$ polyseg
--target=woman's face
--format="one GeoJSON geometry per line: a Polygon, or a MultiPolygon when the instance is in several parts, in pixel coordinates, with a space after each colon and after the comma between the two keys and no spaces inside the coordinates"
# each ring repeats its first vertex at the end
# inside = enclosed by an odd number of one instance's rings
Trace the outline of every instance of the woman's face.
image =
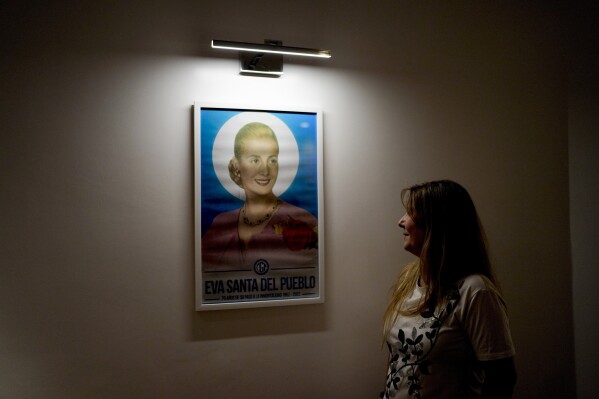
{"type": "Polygon", "coordinates": [[[398,224],[400,228],[404,229],[404,237],[403,246],[405,250],[419,257],[421,252],[424,240],[425,233],[423,229],[415,223],[411,216],[406,213],[400,220],[398,224]]]}
{"type": "Polygon", "coordinates": [[[247,195],[267,195],[271,193],[278,175],[278,154],[279,150],[276,141],[270,138],[255,138],[247,140],[242,148],[240,160],[238,158],[238,166],[242,185],[247,195]]]}

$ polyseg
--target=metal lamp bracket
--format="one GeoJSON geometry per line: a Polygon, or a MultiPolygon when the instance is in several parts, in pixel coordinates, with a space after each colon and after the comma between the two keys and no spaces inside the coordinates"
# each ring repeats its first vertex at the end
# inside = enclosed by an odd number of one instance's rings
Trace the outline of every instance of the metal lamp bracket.
{"type": "MultiPolygon", "coordinates": [[[[239,51],[240,69],[240,74],[257,75],[267,75],[275,77],[281,76],[283,73],[283,55],[279,54],[263,52],[257,52],[239,51]]],[[[274,40],[264,40],[265,44],[269,45],[278,46],[282,46],[282,41],[274,40]]]]}

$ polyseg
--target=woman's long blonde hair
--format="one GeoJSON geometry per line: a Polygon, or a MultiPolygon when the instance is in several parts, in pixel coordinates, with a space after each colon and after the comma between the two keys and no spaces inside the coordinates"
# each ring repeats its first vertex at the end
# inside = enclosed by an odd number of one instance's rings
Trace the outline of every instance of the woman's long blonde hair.
{"type": "Polygon", "coordinates": [[[391,290],[391,298],[384,316],[384,336],[387,336],[398,315],[412,316],[431,309],[442,303],[449,292],[458,280],[472,274],[480,274],[485,276],[492,282],[496,284],[488,254],[485,235],[473,202],[467,191],[459,184],[449,180],[439,180],[416,185],[402,190],[401,199],[407,213],[425,233],[419,260],[404,267],[391,290]],[[419,282],[426,289],[423,299],[417,306],[407,309],[403,305],[419,282]]]}

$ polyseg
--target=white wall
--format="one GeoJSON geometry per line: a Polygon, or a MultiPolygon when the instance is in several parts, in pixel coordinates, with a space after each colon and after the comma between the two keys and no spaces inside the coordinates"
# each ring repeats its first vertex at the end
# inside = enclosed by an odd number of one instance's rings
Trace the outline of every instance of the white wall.
{"type": "Polygon", "coordinates": [[[402,212],[398,196],[402,187],[425,180],[451,177],[470,189],[486,226],[497,270],[509,303],[519,372],[516,398],[563,398],[575,395],[570,247],[555,218],[567,218],[568,188],[568,126],[560,9],[545,5],[388,1],[352,4],[339,0],[220,2],[174,0],[145,2],[56,2],[50,5],[21,2],[5,6],[0,71],[0,113],[3,123],[0,145],[1,208],[0,241],[0,398],[318,398],[375,398],[383,385],[385,354],[381,347],[380,323],[389,285],[409,257],[401,251],[396,223],[402,212]],[[321,108],[325,115],[326,304],[320,305],[199,313],[193,311],[193,169],[191,104],[196,100],[321,108]],[[284,77],[275,79],[238,76],[236,57],[209,49],[211,38],[252,41],[274,38],[291,45],[332,48],[332,60],[286,62],[284,77]]]}

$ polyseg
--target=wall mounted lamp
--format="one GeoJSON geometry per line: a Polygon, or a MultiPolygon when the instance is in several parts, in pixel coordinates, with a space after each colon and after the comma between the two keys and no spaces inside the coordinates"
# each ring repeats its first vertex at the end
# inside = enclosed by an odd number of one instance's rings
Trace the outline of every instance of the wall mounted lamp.
{"type": "Polygon", "coordinates": [[[265,40],[264,44],[260,44],[240,42],[220,40],[212,40],[211,44],[212,48],[237,51],[239,52],[240,66],[240,73],[245,74],[264,75],[279,76],[283,74],[283,55],[303,56],[325,58],[331,58],[331,50],[316,49],[297,47],[283,46],[281,41],[275,40],[265,40]]]}

